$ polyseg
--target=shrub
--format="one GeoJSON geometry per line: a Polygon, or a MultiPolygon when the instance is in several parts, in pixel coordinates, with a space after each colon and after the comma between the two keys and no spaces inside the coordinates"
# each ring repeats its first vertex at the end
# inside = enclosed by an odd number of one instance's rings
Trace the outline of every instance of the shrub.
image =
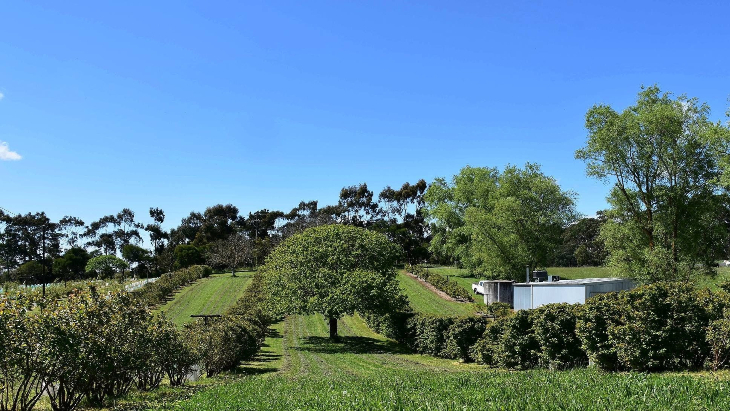
{"type": "Polygon", "coordinates": [[[381,314],[369,312],[360,314],[366,322],[368,326],[376,332],[384,336],[405,344],[411,346],[413,337],[410,333],[407,325],[408,319],[417,314],[410,312],[398,312],[381,314]]]}
{"type": "Polygon", "coordinates": [[[0,410],[31,410],[44,392],[40,379],[41,359],[39,324],[33,316],[29,314],[33,307],[32,303],[26,298],[11,297],[3,293],[0,297],[0,410]]]}
{"type": "Polygon", "coordinates": [[[533,310],[522,310],[513,315],[503,320],[503,333],[498,345],[497,356],[498,364],[502,367],[512,369],[528,369],[533,368],[538,365],[539,351],[539,346],[533,331],[533,320],[534,322],[533,310]]]}
{"type": "Polygon", "coordinates": [[[615,344],[617,356],[622,365],[630,369],[640,371],[655,371],[701,368],[709,354],[706,333],[710,320],[709,314],[701,304],[693,287],[687,284],[671,283],[659,283],[638,288],[622,295],[622,323],[609,328],[609,340],[615,344]]]}
{"type": "Polygon", "coordinates": [[[446,339],[446,330],[454,323],[454,318],[427,315],[421,314],[417,314],[407,320],[406,325],[409,335],[413,337],[406,343],[418,353],[439,356],[444,348],[446,339]]]}
{"type": "Polygon", "coordinates": [[[486,315],[491,316],[497,319],[509,316],[513,314],[513,310],[509,304],[501,302],[495,302],[488,305],[484,311],[486,315]]]}
{"type": "Polygon", "coordinates": [[[445,345],[440,356],[453,359],[458,359],[469,362],[474,360],[469,351],[470,347],[475,344],[484,333],[487,325],[487,319],[483,317],[462,317],[454,320],[447,330],[445,337],[445,345]]]}
{"type": "Polygon", "coordinates": [[[580,311],[580,306],[563,303],[561,304],[550,304],[542,306],[533,311],[533,331],[540,350],[539,357],[541,366],[553,369],[566,369],[585,365],[588,359],[585,352],[581,347],[581,341],[576,334],[576,311],[580,311]]]}
{"type": "Polygon", "coordinates": [[[620,366],[614,343],[609,338],[609,329],[622,324],[622,308],[621,295],[617,293],[606,293],[589,298],[579,311],[576,323],[576,334],[581,341],[582,348],[587,354],[590,361],[601,369],[613,371],[618,370],[620,366]]]}
{"type": "Polygon", "coordinates": [[[730,312],[726,312],[725,317],[721,319],[712,321],[707,330],[707,342],[709,343],[711,353],[708,364],[712,370],[716,370],[720,368],[725,367],[730,359],[730,312]]]}
{"type": "Polygon", "coordinates": [[[504,327],[506,323],[506,317],[492,322],[487,325],[483,334],[477,341],[477,342],[470,347],[469,352],[470,357],[477,363],[493,367],[498,366],[498,357],[500,350],[501,339],[504,332],[504,327]]]}

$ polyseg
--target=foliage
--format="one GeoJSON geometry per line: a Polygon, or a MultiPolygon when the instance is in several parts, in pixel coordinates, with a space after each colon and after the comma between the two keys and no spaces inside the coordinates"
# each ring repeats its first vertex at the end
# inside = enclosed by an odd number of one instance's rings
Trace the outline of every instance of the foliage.
{"type": "Polygon", "coordinates": [[[128,263],[128,265],[132,267],[132,271],[138,276],[142,273],[146,272],[147,268],[147,264],[151,261],[151,257],[149,251],[133,244],[127,244],[122,247],[122,256],[128,263]]]}
{"type": "Polygon", "coordinates": [[[175,363],[181,356],[165,356],[165,351],[178,346],[181,336],[171,323],[162,318],[154,318],[145,307],[133,301],[127,293],[113,293],[99,294],[94,288],[59,299],[45,302],[40,310],[32,318],[39,323],[37,334],[27,336],[39,340],[40,362],[33,371],[41,380],[54,410],[73,410],[86,398],[90,403],[101,405],[109,398],[115,398],[125,394],[134,385],[146,390],[157,386],[166,367],[184,368],[186,364],[175,363]]]}
{"type": "Polygon", "coordinates": [[[657,86],[641,89],[635,105],[619,113],[605,105],[596,105],[586,113],[586,124],[589,134],[586,146],[576,152],[576,157],[585,161],[588,175],[614,184],[608,199],[611,208],[607,213],[608,220],[600,231],[609,255],[609,263],[617,272],[647,283],[664,280],[686,280],[696,273],[711,273],[715,260],[723,256],[727,247],[727,230],[721,217],[726,199],[718,194],[718,183],[722,175],[724,160],[730,146],[730,130],[719,123],[713,123],[708,118],[710,107],[684,95],[675,99],[670,93],[661,93],[657,86]]]}
{"type": "Polygon", "coordinates": [[[235,275],[235,270],[245,265],[253,264],[253,242],[243,233],[234,233],[225,239],[216,241],[207,249],[206,257],[208,264],[215,268],[220,267],[229,269],[234,277],[235,275]]]}
{"type": "Polygon", "coordinates": [[[440,355],[446,358],[459,359],[469,363],[475,359],[470,354],[470,347],[476,343],[484,333],[487,325],[487,319],[484,317],[473,317],[463,317],[455,319],[446,331],[445,339],[445,343],[440,355]]]}
{"type": "Polygon", "coordinates": [[[533,313],[533,330],[536,341],[540,348],[539,353],[540,366],[560,370],[582,366],[586,365],[588,359],[585,352],[581,346],[581,341],[576,334],[576,325],[577,317],[576,312],[580,310],[579,306],[563,303],[559,304],[547,304],[536,309],[533,313]]]}
{"type": "Polygon", "coordinates": [[[520,279],[526,265],[531,267],[545,266],[554,259],[560,245],[563,228],[576,219],[574,193],[561,190],[554,179],[543,174],[538,165],[529,163],[522,169],[509,165],[501,173],[495,168],[481,168],[465,167],[448,183],[444,178],[437,178],[429,187],[425,195],[427,217],[432,223],[433,238],[430,249],[438,256],[449,258],[463,265],[473,273],[480,273],[489,278],[520,279]]]}
{"type": "Polygon", "coordinates": [[[582,342],[582,347],[586,352],[591,362],[601,369],[614,371],[620,369],[620,366],[614,343],[609,339],[609,330],[621,324],[621,297],[619,293],[605,293],[593,297],[587,300],[580,312],[576,325],[576,332],[582,342]]]}
{"type": "Polygon", "coordinates": [[[29,313],[33,308],[32,302],[26,298],[14,298],[6,293],[0,296],[0,410],[6,411],[13,410],[31,410],[40,398],[45,388],[40,376],[41,362],[39,323],[36,317],[29,313]]]}
{"type": "Polygon", "coordinates": [[[512,315],[513,311],[511,306],[507,303],[499,302],[495,302],[486,306],[484,313],[489,316],[491,316],[497,319],[503,318],[512,315]]]}
{"type": "Polygon", "coordinates": [[[445,348],[446,338],[446,332],[454,322],[454,318],[428,315],[415,315],[407,320],[407,327],[410,338],[405,342],[416,352],[435,356],[439,356],[445,348]]]}
{"type": "Polygon", "coordinates": [[[393,266],[399,254],[398,249],[382,235],[351,226],[331,225],[310,228],[285,240],[270,256],[261,271],[266,279],[267,295],[271,295],[271,305],[275,313],[283,314],[319,312],[329,318],[332,337],[336,337],[336,320],[344,315],[360,311],[385,312],[404,307],[407,301],[400,291],[393,266]]]}
{"type": "Polygon", "coordinates": [[[727,310],[723,318],[712,321],[708,327],[707,332],[707,341],[710,347],[711,353],[709,360],[709,365],[713,371],[728,365],[730,360],[730,314],[727,310]]]}
{"type": "Polygon", "coordinates": [[[406,266],[406,271],[410,272],[419,278],[431,284],[431,285],[455,299],[461,301],[474,302],[472,295],[457,282],[452,280],[449,280],[438,274],[430,271],[421,265],[409,265],[406,266]]]}
{"type": "Polygon", "coordinates": [[[199,265],[204,263],[204,254],[201,249],[193,245],[183,245],[185,244],[176,246],[174,250],[175,266],[177,269],[181,269],[189,267],[193,265],[199,265]]]}
{"type": "Polygon", "coordinates": [[[566,227],[562,235],[562,246],[560,251],[554,262],[555,265],[564,266],[601,266],[605,263],[606,255],[605,245],[600,236],[600,230],[602,226],[606,221],[605,215],[600,211],[598,217],[594,218],[582,218],[566,227]]]}
{"type": "Polygon", "coordinates": [[[86,272],[92,273],[98,277],[96,278],[109,278],[113,275],[128,268],[128,264],[124,261],[113,255],[104,255],[92,258],[88,262],[85,268],[86,272]]]}
{"type": "Polygon", "coordinates": [[[503,319],[503,333],[499,341],[497,354],[498,364],[504,368],[523,370],[533,368],[539,365],[539,353],[540,347],[537,339],[534,333],[533,326],[535,316],[533,310],[522,310],[515,313],[515,315],[503,319]]]}
{"type": "Polygon", "coordinates": [[[622,294],[620,323],[608,329],[609,341],[615,344],[618,360],[626,368],[641,371],[655,371],[689,369],[697,369],[705,363],[709,353],[707,342],[706,330],[711,318],[706,308],[697,297],[695,290],[690,285],[659,283],[643,287],[622,294]]]}

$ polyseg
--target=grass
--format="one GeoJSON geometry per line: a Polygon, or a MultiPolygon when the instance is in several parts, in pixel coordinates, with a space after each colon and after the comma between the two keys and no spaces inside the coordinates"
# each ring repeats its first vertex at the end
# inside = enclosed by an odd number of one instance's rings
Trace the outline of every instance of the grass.
{"type": "MultiPolygon", "coordinates": [[[[473,315],[476,311],[476,307],[474,304],[453,302],[442,298],[415,279],[407,275],[401,273],[397,276],[404,293],[408,296],[411,307],[416,311],[424,313],[437,315],[460,316],[473,315]]],[[[475,302],[482,299],[476,298],[475,302]]]]}
{"type": "Polygon", "coordinates": [[[403,347],[370,331],[359,317],[346,317],[340,323],[341,342],[331,342],[327,337],[327,323],[321,315],[287,317],[285,321],[276,325],[267,339],[265,349],[258,360],[244,365],[239,372],[244,376],[193,394],[189,399],[168,405],[167,409],[199,411],[206,410],[269,410],[273,409],[328,410],[460,410],[469,409],[492,410],[597,410],[620,409],[648,410],[661,409],[730,409],[730,383],[724,373],[720,379],[693,374],[664,374],[604,373],[591,369],[557,372],[545,370],[518,372],[492,370],[479,366],[408,353],[403,347]]]}
{"type": "Polygon", "coordinates": [[[232,277],[230,273],[214,274],[207,278],[198,281],[176,293],[173,299],[159,308],[170,319],[179,326],[193,320],[189,315],[198,314],[221,314],[241,297],[246,287],[250,283],[253,272],[239,272],[236,277],[232,277]]]}

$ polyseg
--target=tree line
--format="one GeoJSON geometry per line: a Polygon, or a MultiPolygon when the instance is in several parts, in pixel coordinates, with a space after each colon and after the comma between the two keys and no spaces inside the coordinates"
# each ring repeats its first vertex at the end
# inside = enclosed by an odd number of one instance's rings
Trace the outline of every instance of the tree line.
{"type": "Polygon", "coordinates": [[[730,173],[730,127],[709,119],[710,107],[684,95],[677,97],[654,86],[640,89],[635,104],[620,112],[606,105],[595,105],[586,114],[587,141],[574,155],[585,163],[587,174],[611,186],[607,208],[588,218],[576,212],[577,193],[562,189],[554,178],[544,174],[538,164],[508,165],[503,168],[466,166],[450,179],[441,177],[428,184],[423,179],[397,188],[386,187],[377,195],[364,183],[342,188],[337,204],[323,206],[317,201],[302,201],[288,212],[264,209],[242,215],[236,206],[219,204],[185,216],[177,227],[164,230],[165,211],[150,207],[147,223],[140,222],[133,211],[127,208],[89,223],[68,215],[55,223],[42,212],[16,215],[0,209],[0,262],[5,280],[41,283],[94,276],[159,274],[196,264],[208,264],[219,270],[259,265],[281,241],[310,227],[332,224],[352,225],[383,233],[403,250],[402,264],[428,262],[457,265],[486,278],[521,278],[525,267],[608,265],[616,274],[648,283],[664,279],[687,280],[696,275],[713,274],[717,259],[727,259],[730,246],[730,173]]]}

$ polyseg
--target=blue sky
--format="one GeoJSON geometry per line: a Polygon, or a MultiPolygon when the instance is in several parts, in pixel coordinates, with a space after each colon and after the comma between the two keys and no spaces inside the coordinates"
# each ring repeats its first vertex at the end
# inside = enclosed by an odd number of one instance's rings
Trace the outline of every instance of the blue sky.
{"type": "Polygon", "coordinates": [[[89,221],[129,206],[146,222],[148,207],[161,207],[169,217],[166,226],[177,225],[184,215],[218,203],[232,203],[245,213],[263,208],[289,210],[301,200],[320,200],[321,205],[335,203],[341,187],[366,182],[376,193],[385,186],[455,174],[464,166],[499,166],[537,162],[565,188],[578,193],[578,211],[590,215],[605,207],[606,185],[586,177],[584,166],[573,154],[585,141],[584,114],[596,102],[622,109],[633,102],[641,85],[658,84],[662,89],[699,98],[711,106],[714,120],[724,121],[730,93],[730,7],[728,2],[573,2],[276,2],[52,2],[4,3],[0,21],[0,143],[0,206],[14,212],[45,211],[54,219],[71,214],[89,221]]]}

